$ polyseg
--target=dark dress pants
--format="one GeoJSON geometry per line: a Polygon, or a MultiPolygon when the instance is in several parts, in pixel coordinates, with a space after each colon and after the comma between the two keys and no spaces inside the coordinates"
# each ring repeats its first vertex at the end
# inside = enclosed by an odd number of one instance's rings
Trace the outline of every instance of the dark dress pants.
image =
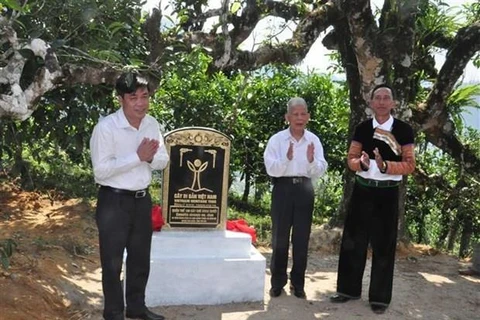
{"type": "Polygon", "coordinates": [[[398,216],[398,187],[384,188],[365,187],[356,183],[345,222],[342,240],[338,269],[337,292],[342,295],[355,298],[360,298],[362,290],[362,281],[367,255],[368,244],[370,243],[373,252],[372,259],[371,277],[369,291],[369,302],[388,306],[391,300],[397,236],[398,216]]]}
{"type": "Polygon", "coordinates": [[[304,290],[305,274],[307,263],[308,248],[312,219],[314,200],[314,191],[313,186],[310,180],[305,180],[301,183],[293,184],[291,179],[284,179],[280,178],[275,180],[272,192],[271,217],[272,219],[272,254],[270,266],[271,276],[271,287],[280,289],[284,287],[288,280],[287,271],[290,234],[290,230],[292,230],[292,247],[293,263],[290,275],[291,284],[298,290],[304,290]]]}
{"type": "Polygon", "coordinates": [[[124,304],[123,291],[121,277],[124,249],[127,251],[126,266],[126,289],[125,296],[128,311],[135,314],[142,313],[145,308],[145,290],[148,279],[150,267],[150,253],[152,232],[151,209],[152,205],[151,198],[149,194],[142,198],[136,198],[132,195],[115,193],[101,188],[98,195],[96,218],[99,235],[100,254],[102,270],[102,284],[104,296],[104,311],[103,315],[105,319],[123,319],[124,304]]]}

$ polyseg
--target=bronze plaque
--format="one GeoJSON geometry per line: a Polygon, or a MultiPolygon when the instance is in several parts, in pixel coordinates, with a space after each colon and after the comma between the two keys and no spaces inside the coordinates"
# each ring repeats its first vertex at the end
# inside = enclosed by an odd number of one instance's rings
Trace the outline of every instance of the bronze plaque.
{"type": "Polygon", "coordinates": [[[198,127],[190,127],[175,130],[165,134],[165,142],[170,158],[169,164],[164,171],[163,184],[163,211],[165,219],[165,229],[215,229],[226,230],[226,216],[230,153],[231,143],[229,138],[224,134],[213,129],[198,127]]]}

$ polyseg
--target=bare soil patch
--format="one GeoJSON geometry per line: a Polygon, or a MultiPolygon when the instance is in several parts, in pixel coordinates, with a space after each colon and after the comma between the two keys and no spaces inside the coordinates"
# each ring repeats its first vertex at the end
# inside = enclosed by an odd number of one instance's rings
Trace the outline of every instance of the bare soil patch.
{"type": "MultiPolygon", "coordinates": [[[[54,194],[46,195],[22,191],[12,185],[4,183],[0,188],[0,240],[13,239],[17,246],[11,260],[11,267],[6,271],[0,268],[0,320],[67,319],[77,320],[86,319],[101,320],[102,299],[97,234],[94,218],[94,204],[75,199],[67,200],[56,199],[54,194]]],[[[479,277],[459,275],[458,270],[466,267],[469,261],[461,261],[425,246],[399,247],[394,282],[394,294],[392,304],[384,315],[374,315],[369,308],[367,299],[370,265],[368,260],[364,280],[364,293],[362,299],[341,305],[331,304],[327,299],[335,290],[340,230],[324,230],[318,227],[312,234],[306,285],[307,300],[299,300],[287,290],[278,298],[268,297],[269,281],[268,267],[265,279],[265,296],[263,302],[241,303],[211,306],[169,306],[152,308],[171,320],[302,320],[325,319],[447,319],[467,320],[480,319],[480,281],[479,277]]],[[[267,267],[271,252],[269,248],[262,247],[260,251],[267,257],[267,267]]]]}

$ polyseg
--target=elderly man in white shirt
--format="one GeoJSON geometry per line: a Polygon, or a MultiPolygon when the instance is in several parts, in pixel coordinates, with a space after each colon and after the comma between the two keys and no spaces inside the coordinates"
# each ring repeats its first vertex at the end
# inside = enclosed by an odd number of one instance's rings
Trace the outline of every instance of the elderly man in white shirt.
{"type": "Polygon", "coordinates": [[[152,202],[148,189],[152,179],[152,170],[161,170],[166,167],[169,157],[157,121],[146,113],[149,108],[150,88],[147,80],[136,73],[125,73],[116,81],[116,89],[121,107],[118,111],[102,119],[95,127],[90,141],[91,155],[95,180],[100,186],[96,212],[96,220],[99,232],[100,255],[102,268],[102,282],[104,297],[104,320],[123,320],[125,304],[123,291],[120,277],[124,250],[127,250],[126,267],[126,317],[147,320],[163,320],[163,316],[154,313],[145,307],[145,290],[149,275],[152,226],[151,214],[152,202]]]}
{"type": "Polygon", "coordinates": [[[306,129],[310,116],[306,103],[303,98],[296,97],[289,100],[285,117],[289,124],[288,128],[277,133],[269,139],[264,155],[264,160],[267,173],[272,177],[273,185],[271,205],[272,229],[272,254],[270,266],[271,274],[271,283],[270,296],[277,297],[281,294],[288,280],[287,269],[290,238],[290,232],[292,232],[292,241],[293,263],[290,273],[290,288],[295,296],[302,299],[306,298],[304,288],[309,238],[310,236],[314,203],[314,187],[312,182],[324,174],[327,168],[327,163],[324,157],[323,149],[320,139],[314,134],[306,129]]]}

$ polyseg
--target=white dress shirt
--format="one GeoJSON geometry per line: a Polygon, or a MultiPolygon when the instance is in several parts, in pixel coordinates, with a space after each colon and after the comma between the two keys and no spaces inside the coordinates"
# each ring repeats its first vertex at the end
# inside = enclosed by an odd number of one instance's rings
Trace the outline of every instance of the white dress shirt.
{"type": "MultiPolygon", "coordinates": [[[[370,158],[369,170],[365,171],[360,171],[356,172],[356,174],[366,179],[381,180],[385,180],[402,181],[402,175],[393,175],[381,173],[379,169],[375,160],[370,158]]],[[[377,127],[383,130],[391,132],[394,119],[391,115],[388,120],[382,124],[378,123],[378,121],[373,117],[373,128],[376,129],[377,127]]]]}
{"type": "Polygon", "coordinates": [[[122,189],[131,190],[135,190],[146,189],[150,185],[152,177],[152,170],[160,170],[165,168],[169,160],[169,157],[160,131],[158,122],[151,115],[146,115],[142,120],[138,129],[131,126],[126,118],[122,107],[118,111],[100,120],[94,129],[90,142],[91,156],[95,182],[101,185],[122,189]],[[151,163],[141,161],[137,154],[138,147],[144,138],[157,139],[160,143],[159,148],[154,157],[151,163]]]}
{"type": "Polygon", "coordinates": [[[264,154],[264,161],[266,169],[268,175],[273,177],[300,176],[316,179],[323,175],[326,172],[328,165],[324,157],[323,147],[319,138],[308,130],[304,130],[304,136],[298,141],[292,136],[288,128],[277,133],[270,138],[267,144],[264,154]],[[307,159],[307,148],[310,143],[314,143],[314,160],[310,163],[307,159]],[[287,157],[287,153],[291,141],[293,144],[293,157],[291,161],[287,157]]]}

